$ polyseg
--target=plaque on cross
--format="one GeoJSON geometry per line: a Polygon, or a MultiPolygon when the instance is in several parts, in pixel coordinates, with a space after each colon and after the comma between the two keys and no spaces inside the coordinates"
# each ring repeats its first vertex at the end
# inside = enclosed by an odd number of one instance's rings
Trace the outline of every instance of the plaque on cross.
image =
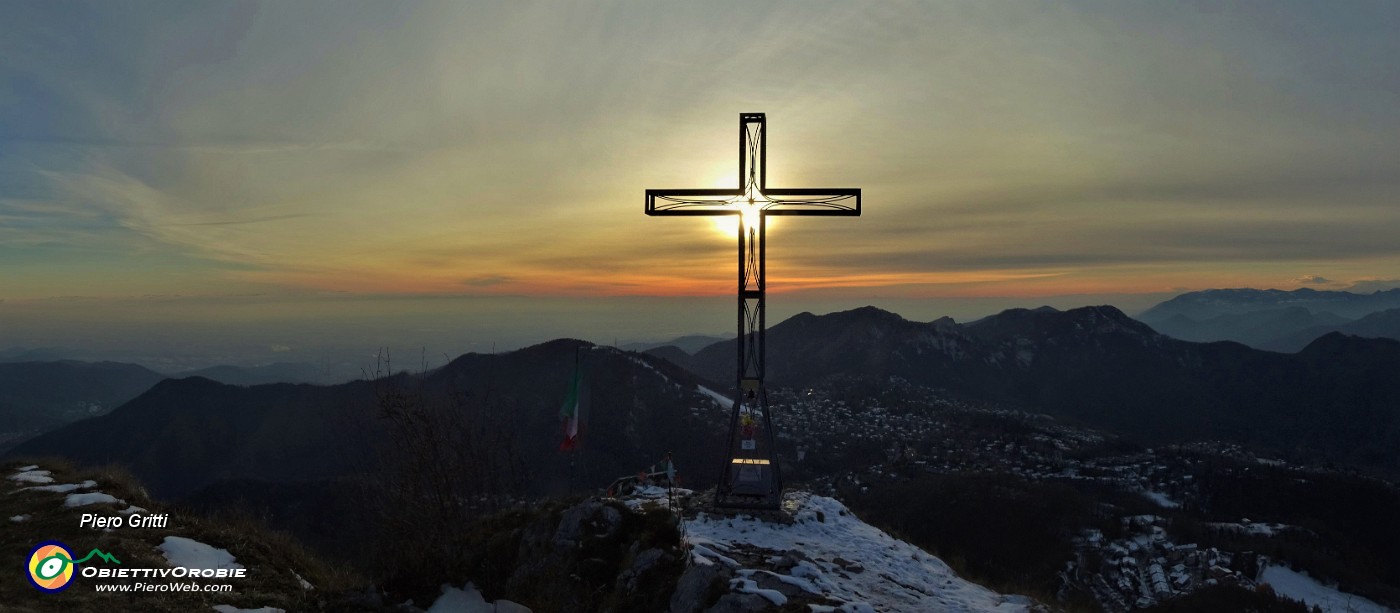
{"type": "Polygon", "coordinates": [[[766,119],[764,113],[740,113],[738,183],[737,189],[647,189],[645,214],[652,216],[708,216],[729,215],[738,216],[738,297],[737,375],[735,399],[731,412],[727,452],[715,495],[717,507],[776,509],[782,504],[782,481],[776,455],[774,431],[764,383],[765,348],[766,246],[766,217],[772,215],[860,216],[860,188],[771,188],[766,185],[766,119]]]}

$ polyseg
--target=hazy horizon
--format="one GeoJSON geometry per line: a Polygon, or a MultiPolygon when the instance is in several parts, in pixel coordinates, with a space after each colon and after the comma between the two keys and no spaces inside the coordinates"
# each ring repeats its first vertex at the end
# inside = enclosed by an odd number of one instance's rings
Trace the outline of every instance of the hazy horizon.
{"type": "MultiPolygon", "coordinates": [[[[284,317],[268,320],[270,300],[263,296],[223,297],[209,305],[204,297],[150,296],[106,303],[101,317],[90,317],[92,298],[75,297],[0,304],[3,320],[18,325],[0,348],[0,360],[25,351],[55,359],[104,360],[135,363],[168,374],[220,365],[259,366],[277,363],[305,363],[321,368],[331,380],[373,373],[380,351],[387,351],[400,369],[433,368],[466,353],[505,352],[560,338],[575,338],[606,346],[663,342],[690,335],[733,337],[733,297],[682,298],[626,297],[580,303],[576,300],[501,296],[378,297],[310,295],[301,297],[299,305],[283,305],[284,317]],[[217,308],[224,318],[212,324],[200,309],[217,308]],[[538,322],[518,330],[521,321],[538,322]],[[474,313],[473,319],[463,319],[461,312],[474,313]]],[[[919,300],[888,298],[816,300],[788,295],[769,308],[770,327],[802,312],[824,314],[868,306],[884,309],[910,320],[927,322],[947,316],[962,324],[1011,309],[1048,306],[1062,310],[1108,304],[1133,316],[1179,293],[1116,296],[1057,296],[1040,299],[998,298],[919,300]]],[[[1370,284],[1345,289],[1358,294],[1385,290],[1389,287],[1370,284]]]]}
{"type": "MultiPolygon", "coordinates": [[[[250,312],[267,312],[270,301],[261,296],[225,297],[210,305],[205,298],[156,296],[104,302],[100,316],[91,316],[93,298],[78,297],[0,304],[4,320],[14,325],[0,351],[54,349],[64,358],[130,361],[170,373],[222,364],[246,366],[283,362],[360,361],[349,365],[352,373],[372,365],[375,354],[384,347],[415,367],[423,356],[434,366],[468,352],[508,351],[559,338],[577,338],[604,345],[665,341],[691,334],[733,336],[733,298],[618,298],[580,304],[576,300],[529,297],[352,297],[306,295],[281,318],[249,317],[250,312]],[[211,321],[203,309],[217,309],[225,319],[211,321]],[[523,320],[539,322],[523,330],[512,329],[523,320]],[[462,318],[460,312],[475,313],[472,319],[462,318]]],[[[864,299],[774,300],[768,313],[771,326],[803,311],[822,314],[872,305],[920,322],[947,316],[963,323],[1011,308],[1050,306],[1061,309],[1111,303],[1132,315],[1169,296],[1135,297],[1118,303],[1084,296],[1052,297],[1041,301],[1000,298],[953,300],[864,299]]]]}

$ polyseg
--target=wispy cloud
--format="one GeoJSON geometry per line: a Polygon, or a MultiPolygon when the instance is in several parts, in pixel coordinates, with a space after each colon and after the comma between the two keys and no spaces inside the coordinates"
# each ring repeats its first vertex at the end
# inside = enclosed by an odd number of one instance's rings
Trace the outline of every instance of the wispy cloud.
{"type": "Polygon", "coordinates": [[[514,278],[503,275],[481,275],[462,280],[463,285],[479,288],[496,286],[508,283],[514,278]]]}
{"type": "Polygon", "coordinates": [[[1400,288],[1400,279],[1368,279],[1364,280],[1359,280],[1351,284],[1346,290],[1357,293],[1370,293],[1400,288]]]}
{"type": "Polygon", "coordinates": [[[816,292],[856,287],[950,291],[1102,291],[1115,284],[1136,288],[1385,278],[1400,262],[1392,241],[1400,227],[1400,144],[1388,136],[1400,130],[1400,44],[1389,30],[1400,8],[1382,4],[1341,12],[1310,6],[1227,6],[1208,14],[1172,5],[950,5],[824,2],[755,8],[743,14],[707,2],[667,7],[625,2],[571,7],[471,3],[194,5],[154,8],[18,6],[0,27],[0,111],[0,233],[18,295],[64,295],[124,267],[122,281],[150,291],[272,286],[367,293],[718,294],[732,290],[733,243],[702,221],[649,219],[640,214],[643,188],[717,185],[733,179],[736,112],[768,111],[770,180],[785,186],[863,186],[867,215],[857,220],[785,220],[771,235],[769,261],[776,288],[816,292]]]}

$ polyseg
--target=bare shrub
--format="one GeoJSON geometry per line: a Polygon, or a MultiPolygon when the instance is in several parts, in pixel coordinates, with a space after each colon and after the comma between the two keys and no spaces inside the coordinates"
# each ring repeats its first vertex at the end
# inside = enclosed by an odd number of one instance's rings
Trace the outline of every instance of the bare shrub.
{"type": "Polygon", "coordinates": [[[520,499],[527,479],[512,408],[486,394],[474,397],[430,378],[425,365],[418,374],[392,372],[390,356],[381,351],[373,378],[377,417],[383,425],[388,444],[380,452],[380,469],[371,489],[377,499],[370,502],[371,517],[379,531],[374,570],[388,589],[410,591],[435,590],[442,580],[465,571],[470,552],[464,537],[466,525],[484,514],[500,510],[520,499]]]}

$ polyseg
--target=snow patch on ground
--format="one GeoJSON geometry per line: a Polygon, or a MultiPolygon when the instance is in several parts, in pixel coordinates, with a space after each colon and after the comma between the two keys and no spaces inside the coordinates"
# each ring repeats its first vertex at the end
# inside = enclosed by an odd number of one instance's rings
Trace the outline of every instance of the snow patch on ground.
{"type": "Polygon", "coordinates": [[[743,515],[735,517],[709,515],[703,512],[685,523],[686,540],[697,563],[712,564],[717,560],[734,567],[740,565],[734,558],[743,554],[766,553],[770,559],[785,554],[801,558],[785,575],[762,569],[740,569],[731,586],[741,591],[759,593],[759,572],[840,604],[839,611],[944,611],[949,612],[1028,611],[1033,601],[1026,597],[1000,594],[959,578],[943,561],[910,544],[897,540],[858,519],[837,500],[796,491],[788,494],[784,506],[794,516],[794,524],[762,521],[743,515]]]}
{"type": "Polygon", "coordinates": [[[1154,491],[1142,491],[1142,495],[1161,507],[1172,509],[1180,507],[1180,503],[1173,500],[1163,493],[1154,491]]]}
{"type": "Polygon", "coordinates": [[[1207,523],[1207,525],[1221,530],[1239,532],[1252,535],[1269,537],[1274,536],[1278,533],[1295,527],[1286,524],[1272,523],[1248,522],[1239,523],[1231,522],[1221,522],[1207,523]]]}
{"type": "Polygon", "coordinates": [[[108,494],[100,492],[88,492],[90,493],[70,494],[65,499],[64,506],[70,508],[95,504],[109,503],[114,504],[126,504],[126,501],[117,498],[108,494]]]}
{"type": "Polygon", "coordinates": [[[691,552],[695,562],[707,566],[711,565],[717,560],[731,567],[737,568],[741,565],[734,559],[717,552],[703,544],[691,539],[687,539],[691,546],[691,552]]]}
{"type": "Polygon", "coordinates": [[[304,578],[294,571],[292,573],[299,583],[303,590],[315,590],[314,586],[309,582],[304,579],[304,578]]]}
{"type": "Polygon", "coordinates": [[[627,356],[631,361],[653,372],[662,378],[666,383],[671,383],[670,378],[659,370],[649,362],[640,358],[633,356],[627,356]]]}
{"type": "Polygon", "coordinates": [[[219,569],[223,568],[234,569],[244,568],[241,564],[235,563],[235,557],[225,549],[216,548],[194,540],[183,537],[167,536],[161,545],[157,546],[172,567],[181,567],[203,569],[219,569]]]}
{"type": "Polygon", "coordinates": [[[654,485],[645,485],[637,488],[626,496],[622,501],[628,508],[634,511],[640,511],[651,508],[659,508],[672,510],[672,500],[674,499],[676,508],[682,506],[682,502],[693,495],[693,491],[685,488],[666,488],[654,485]]]}
{"type": "Polygon", "coordinates": [[[722,407],[726,409],[732,409],[734,400],[704,386],[698,385],[697,387],[698,391],[712,399],[722,407]]]}
{"type": "Polygon", "coordinates": [[[731,588],[739,592],[756,594],[768,600],[773,604],[780,607],[787,603],[787,597],[777,590],[767,589],[760,588],[756,581],[740,577],[731,580],[731,588]]]}
{"type": "Polygon", "coordinates": [[[23,514],[21,515],[16,515],[9,518],[11,522],[20,523],[29,520],[32,516],[28,514],[23,514]]]}
{"type": "Polygon", "coordinates": [[[1269,584],[1277,594],[1295,600],[1299,600],[1310,606],[1318,606],[1328,613],[1388,613],[1390,609],[1363,597],[1347,593],[1324,585],[1306,575],[1282,566],[1269,565],[1260,575],[1259,582],[1269,584]]]}
{"type": "Polygon", "coordinates": [[[45,470],[36,470],[38,466],[30,466],[25,470],[21,470],[8,478],[11,480],[32,483],[40,483],[44,484],[54,482],[51,476],[51,471],[45,470]]]}
{"type": "Polygon", "coordinates": [[[427,613],[532,613],[530,609],[517,603],[507,600],[499,600],[494,603],[487,602],[477,589],[472,583],[467,583],[463,588],[459,589],[446,584],[442,585],[442,594],[427,611],[427,613]]]}
{"type": "Polygon", "coordinates": [[[23,488],[25,490],[65,493],[80,489],[88,489],[97,485],[96,481],[87,480],[79,484],[56,484],[23,488]]]}

